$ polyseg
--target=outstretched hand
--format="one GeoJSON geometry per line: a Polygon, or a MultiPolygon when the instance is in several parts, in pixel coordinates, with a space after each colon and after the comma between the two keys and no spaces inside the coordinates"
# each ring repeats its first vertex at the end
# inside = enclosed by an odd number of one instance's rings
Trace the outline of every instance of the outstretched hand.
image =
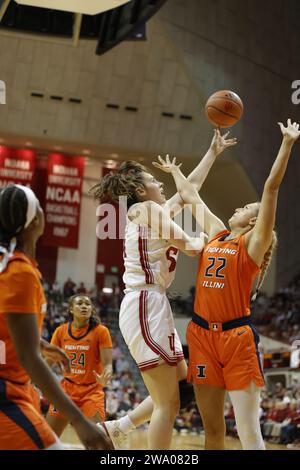
{"type": "Polygon", "coordinates": [[[49,343],[41,338],[40,344],[42,356],[53,365],[57,365],[62,373],[65,371],[67,373],[71,372],[70,364],[70,360],[65,352],[61,349],[55,345],[49,343]]]}
{"type": "Polygon", "coordinates": [[[222,136],[220,130],[218,129],[214,129],[214,134],[210,147],[210,149],[214,151],[216,155],[218,155],[228,148],[233,146],[237,144],[237,138],[227,139],[228,135],[229,135],[230,131],[229,131],[222,136]]]}
{"type": "Polygon", "coordinates": [[[107,367],[106,369],[105,367],[101,375],[99,374],[94,370],[93,372],[97,382],[102,386],[105,387],[110,379],[111,379],[113,374],[112,369],[113,368],[107,367]]]}
{"type": "Polygon", "coordinates": [[[168,153],[165,158],[165,160],[160,156],[158,156],[159,163],[157,162],[152,162],[153,166],[167,173],[171,173],[180,169],[182,163],[176,165],[176,157],[173,158],[171,162],[168,153]]]}
{"type": "Polygon", "coordinates": [[[280,122],[278,123],[280,127],[283,137],[287,138],[291,141],[294,142],[299,138],[300,134],[299,128],[299,124],[295,122],[292,124],[290,117],[287,121],[287,125],[286,127],[280,122]]]}

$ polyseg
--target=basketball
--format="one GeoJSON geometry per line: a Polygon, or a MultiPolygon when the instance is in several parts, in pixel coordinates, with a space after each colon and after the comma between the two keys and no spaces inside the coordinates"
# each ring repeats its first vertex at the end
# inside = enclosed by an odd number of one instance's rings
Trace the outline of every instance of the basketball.
{"type": "Polygon", "coordinates": [[[225,128],[232,126],[237,123],[240,119],[243,113],[243,103],[240,97],[235,93],[231,91],[226,90],[216,91],[213,95],[211,95],[207,101],[205,108],[206,115],[208,119],[213,125],[218,127],[225,128]]]}

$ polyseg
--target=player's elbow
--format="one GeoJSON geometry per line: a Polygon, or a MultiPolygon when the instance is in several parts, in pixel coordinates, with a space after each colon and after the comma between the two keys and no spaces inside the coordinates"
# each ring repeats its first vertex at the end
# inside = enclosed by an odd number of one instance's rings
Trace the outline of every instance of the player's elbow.
{"type": "Polygon", "coordinates": [[[274,178],[270,177],[266,180],[264,187],[264,192],[271,194],[275,194],[273,195],[276,196],[278,192],[279,188],[279,183],[274,178]]]}

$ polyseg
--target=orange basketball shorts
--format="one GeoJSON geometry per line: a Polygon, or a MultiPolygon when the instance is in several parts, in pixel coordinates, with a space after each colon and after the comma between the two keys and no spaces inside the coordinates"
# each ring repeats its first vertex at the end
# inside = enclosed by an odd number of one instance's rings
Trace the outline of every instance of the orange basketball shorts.
{"type": "MultiPolygon", "coordinates": [[[[69,397],[78,407],[87,418],[92,418],[98,413],[103,421],[105,421],[105,395],[102,387],[98,383],[94,383],[89,385],[81,384],[76,384],[63,379],[61,385],[64,390],[69,397]]],[[[50,416],[58,416],[64,419],[63,415],[51,404],[49,410],[50,416]]]]}
{"type": "Polygon", "coordinates": [[[34,398],[36,394],[31,384],[15,384],[0,378],[0,450],[39,450],[46,449],[55,443],[57,439],[54,433],[46,422],[41,413],[37,410],[34,398]]]}
{"type": "Polygon", "coordinates": [[[253,380],[259,388],[264,386],[264,381],[259,352],[258,349],[259,337],[254,327],[248,325],[242,326],[226,331],[217,331],[207,330],[190,321],[187,331],[187,340],[189,351],[188,381],[197,384],[206,384],[220,387],[229,391],[246,389],[253,380]]]}

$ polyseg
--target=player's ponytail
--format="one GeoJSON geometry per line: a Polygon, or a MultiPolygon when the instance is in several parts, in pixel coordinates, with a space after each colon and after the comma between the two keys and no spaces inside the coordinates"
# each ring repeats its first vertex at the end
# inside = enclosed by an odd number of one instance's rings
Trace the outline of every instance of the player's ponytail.
{"type": "Polygon", "coordinates": [[[263,261],[261,265],[261,269],[257,282],[256,288],[254,293],[251,299],[253,301],[255,301],[262,285],[266,275],[269,265],[270,265],[273,253],[277,245],[277,235],[275,231],[273,231],[272,240],[271,244],[268,249],[264,256],[264,257],[263,261]]]}
{"type": "Polygon", "coordinates": [[[91,329],[92,329],[101,324],[101,320],[94,306],[92,304],[92,314],[89,320],[89,324],[91,329]]]}
{"type": "Polygon", "coordinates": [[[100,201],[100,203],[119,203],[119,197],[127,197],[127,208],[139,201],[136,191],[139,188],[143,188],[144,186],[143,172],[147,172],[147,169],[142,165],[133,161],[128,161],[121,164],[117,171],[112,171],[106,175],[95,185],[90,189],[89,194],[93,196],[93,198],[100,201]]]}

